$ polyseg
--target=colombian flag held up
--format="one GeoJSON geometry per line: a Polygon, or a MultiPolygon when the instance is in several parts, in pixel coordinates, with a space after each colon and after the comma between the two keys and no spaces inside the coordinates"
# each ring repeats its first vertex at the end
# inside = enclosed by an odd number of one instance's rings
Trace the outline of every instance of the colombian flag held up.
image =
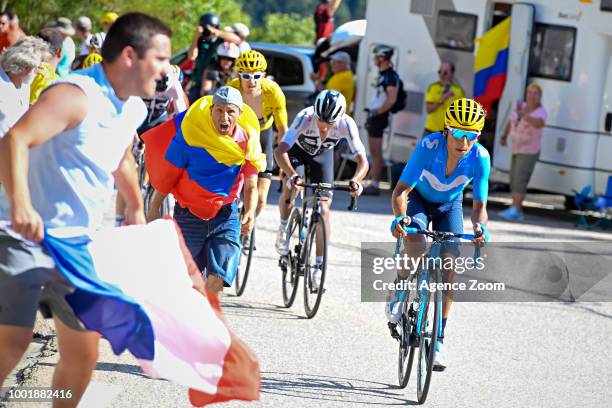
{"type": "Polygon", "coordinates": [[[483,105],[486,111],[490,110],[493,103],[501,98],[506,79],[510,36],[510,26],[511,18],[508,17],[482,36],[478,42],[478,50],[475,57],[474,66],[475,77],[474,80],[474,98],[483,105]]]}
{"type": "Polygon", "coordinates": [[[214,127],[211,111],[212,95],[198,99],[186,112],[177,115],[166,122],[146,132],[142,136],[146,146],[145,153],[147,171],[154,189],[166,194],[173,194],[179,203],[200,218],[207,220],[215,217],[232,188],[243,165],[248,161],[261,172],[265,170],[266,161],[259,142],[259,125],[256,115],[245,103],[237,125],[248,134],[248,142],[246,152],[229,136],[219,134],[214,127]]]}

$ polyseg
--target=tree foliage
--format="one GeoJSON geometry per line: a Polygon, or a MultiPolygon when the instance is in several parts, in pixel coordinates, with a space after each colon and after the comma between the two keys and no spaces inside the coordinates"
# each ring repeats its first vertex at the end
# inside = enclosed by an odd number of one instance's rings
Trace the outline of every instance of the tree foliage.
{"type": "Polygon", "coordinates": [[[275,13],[266,15],[264,27],[256,28],[251,37],[253,41],[278,43],[287,44],[312,44],[314,37],[314,20],[309,17],[303,17],[294,13],[289,14],[275,13]]]}
{"type": "MultiPolygon", "coordinates": [[[[89,16],[94,24],[94,32],[101,31],[101,18],[107,12],[112,11],[121,14],[131,11],[140,11],[157,17],[169,25],[173,32],[173,47],[175,51],[190,45],[200,14],[211,11],[219,13],[223,27],[240,21],[251,27],[252,35],[249,40],[254,41],[299,44],[312,44],[314,39],[314,29],[313,12],[319,0],[288,1],[274,0],[89,0],[85,1],[65,0],[0,0],[0,9],[9,8],[16,12],[25,31],[33,34],[59,17],[67,17],[73,20],[82,15],[89,16]]],[[[343,0],[336,14],[336,25],[352,19],[363,18],[366,0],[343,0]]]]}

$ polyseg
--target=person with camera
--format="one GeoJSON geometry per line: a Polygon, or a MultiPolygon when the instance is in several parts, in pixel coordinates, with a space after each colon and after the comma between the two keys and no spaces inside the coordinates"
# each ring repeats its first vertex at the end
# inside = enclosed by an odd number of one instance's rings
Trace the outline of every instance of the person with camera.
{"type": "Polygon", "coordinates": [[[235,62],[240,55],[241,54],[239,46],[230,42],[223,42],[217,49],[217,61],[206,68],[203,75],[201,91],[201,95],[212,95],[218,89],[238,76],[234,68],[235,62]]]}
{"type": "Polygon", "coordinates": [[[433,133],[442,131],[444,128],[445,113],[450,105],[455,100],[464,98],[465,92],[459,85],[454,82],[455,65],[451,62],[443,61],[438,71],[439,80],[431,84],[428,88],[425,97],[427,117],[423,136],[433,133]]]}
{"type": "Polygon", "coordinates": [[[232,32],[222,30],[219,28],[221,23],[219,17],[214,13],[209,12],[202,15],[199,20],[199,24],[195,31],[192,43],[187,53],[188,59],[195,62],[195,68],[191,77],[191,87],[189,90],[189,100],[191,104],[202,96],[201,92],[204,72],[206,68],[214,62],[217,58],[217,50],[220,45],[227,41],[238,45],[242,41],[238,35],[232,32]]]}

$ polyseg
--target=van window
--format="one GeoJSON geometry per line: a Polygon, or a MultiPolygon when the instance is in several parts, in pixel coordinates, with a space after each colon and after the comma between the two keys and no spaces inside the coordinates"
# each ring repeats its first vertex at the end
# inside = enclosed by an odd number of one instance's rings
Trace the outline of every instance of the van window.
{"type": "Polygon", "coordinates": [[[296,57],[290,55],[267,51],[259,50],[265,57],[268,63],[267,75],[272,76],[274,79],[280,86],[299,85],[303,84],[304,80],[304,73],[301,61],[296,57]]]}
{"type": "Polygon", "coordinates": [[[612,0],[601,0],[601,4],[600,9],[603,11],[612,11],[612,0]]]}
{"type": "Polygon", "coordinates": [[[474,50],[474,40],[476,31],[477,19],[477,15],[456,12],[444,10],[440,10],[438,15],[436,27],[436,36],[435,40],[436,46],[446,48],[471,52],[474,50]]]}
{"type": "Polygon", "coordinates": [[[533,37],[531,50],[529,75],[533,76],[560,80],[565,81],[571,81],[575,43],[576,29],[572,27],[560,26],[536,23],[533,37]]]}

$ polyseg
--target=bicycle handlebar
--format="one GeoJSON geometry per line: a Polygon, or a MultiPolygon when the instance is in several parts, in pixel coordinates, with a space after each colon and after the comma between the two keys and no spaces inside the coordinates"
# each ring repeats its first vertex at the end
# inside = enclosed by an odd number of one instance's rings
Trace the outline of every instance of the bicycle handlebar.
{"type": "MultiPolygon", "coordinates": [[[[459,234],[447,232],[436,231],[428,230],[424,230],[416,228],[410,227],[403,227],[404,231],[408,234],[420,234],[425,235],[433,239],[437,242],[440,242],[446,239],[451,238],[457,238],[462,239],[467,241],[471,241],[482,236],[482,231],[477,234],[459,234]]],[[[480,258],[480,246],[476,244],[474,252],[474,258],[480,258]]],[[[396,253],[398,250],[399,243],[402,238],[398,238],[398,243],[396,246],[396,253]]]]}
{"type": "MultiPolygon", "coordinates": [[[[352,192],[356,191],[349,186],[334,186],[328,183],[295,183],[296,186],[313,189],[315,191],[333,191],[331,190],[352,192]]],[[[357,209],[357,197],[351,196],[351,200],[349,206],[347,207],[348,211],[353,211],[357,209]]]]}

